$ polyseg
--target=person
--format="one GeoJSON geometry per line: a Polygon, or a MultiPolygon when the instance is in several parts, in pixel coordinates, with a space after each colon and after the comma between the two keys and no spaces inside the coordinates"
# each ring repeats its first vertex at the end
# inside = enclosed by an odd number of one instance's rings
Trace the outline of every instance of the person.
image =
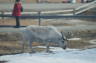
{"type": "Polygon", "coordinates": [[[21,0],[16,0],[14,6],[12,14],[12,16],[14,16],[16,20],[16,28],[19,28],[20,26],[20,19],[21,13],[23,10],[22,3],[21,5],[21,0]]]}

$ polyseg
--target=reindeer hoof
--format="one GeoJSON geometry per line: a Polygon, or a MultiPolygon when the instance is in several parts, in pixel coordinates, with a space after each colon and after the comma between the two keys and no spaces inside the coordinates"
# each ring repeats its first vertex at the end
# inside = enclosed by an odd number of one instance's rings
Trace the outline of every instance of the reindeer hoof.
{"type": "Polygon", "coordinates": [[[45,51],[48,53],[53,53],[53,51],[45,51]]]}
{"type": "Polygon", "coordinates": [[[36,51],[32,51],[28,53],[32,54],[30,53],[36,53],[36,51]]]}

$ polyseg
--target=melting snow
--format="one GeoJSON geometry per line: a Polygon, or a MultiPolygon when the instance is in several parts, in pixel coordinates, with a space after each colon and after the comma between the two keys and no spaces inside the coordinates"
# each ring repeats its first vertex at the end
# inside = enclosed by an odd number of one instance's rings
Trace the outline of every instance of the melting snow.
{"type": "Polygon", "coordinates": [[[92,40],[88,41],[93,44],[96,44],[96,39],[94,39],[92,40]]]}
{"type": "Polygon", "coordinates": [[[12,55],[8,55],[2,56],[1,55],[0,60],[7,60],[8,62],[9,63],[96,63],[96,48],[83,50],[73,49],[68,49],[64,50],[60,48],[52,48],[53,52],[54,53],[50,53],[40,52],[32,54],[27,53],[12,55]]]}
{"type": "Polygon", "coordinates": [[[81,40],[81,38],[69,38],[71,39],[67,39],[70,40],[81,40]]]}

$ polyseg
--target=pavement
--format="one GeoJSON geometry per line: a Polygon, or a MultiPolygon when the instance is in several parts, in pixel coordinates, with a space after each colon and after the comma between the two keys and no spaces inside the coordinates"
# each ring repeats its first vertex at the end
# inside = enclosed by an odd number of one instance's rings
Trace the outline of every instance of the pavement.
{"type": "MultiPolygon", "coordinates": [[[[74,3],[76,4],[70,3],[65,4],[61,3],[57,3],[59,4],[53,3],[48,4],[46,3],[38,3],[40,4],[32,3],[22,3],[24,10],[25,11],[29,12],[32,11],[30,12],[35,11],[35,12],[42,11],[46,11],[57,10],[61,10],[72,9],[77,8],[86,4],[87,3],[74,3]]],[[[12,11],[14,4],[15,3],[0,3],[0,11],[12,11]]]]}
{"type": "MultiPolygon", "coordinates": [[[[52,20],[54,19],[50,20],[46,20],[48,24],[49,23],[50,26],[55,26],[57,29],[67,31],[73,31],[80,30],[78,31],[85,30],[96,30],[96,22],[87,21],[75,19],[71,20],[73,19],[69,20],[59,19],[52,20]],[[57,23],[69,24],[67,26],[65,25],[60,25],[60,24],[56,26],[52,24],[59,24],[57,23]]],[[[8,26],[2,27],[1,25],[0,30],[0,32],[6,32],[11,31],[9,32],[13,31],[17,31],[21,29],[20,28],[23,28],[27,26],[22,26],[19,28],[15,28],[14,26],[8,26]]],[[[44,21],[43,19],[42,23],[44,21]]]]}

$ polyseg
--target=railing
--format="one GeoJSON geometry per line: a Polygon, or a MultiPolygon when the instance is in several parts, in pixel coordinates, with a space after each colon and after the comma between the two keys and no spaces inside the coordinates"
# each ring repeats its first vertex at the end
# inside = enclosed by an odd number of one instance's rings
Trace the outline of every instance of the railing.
{"type": "MultiPolygon", "coordinates": [[[[22,15],[21,18],[28,18],[31,19],[29,18],[34,19],[38,19],[39,25],[41,24],[41,18],[44,19],[50,19],[59,18],[57,19],[62,18],[96,18],[96,14],[95,16],[91,16],[77,15],[77,14],[81,13],[92,8],[96,7],[96,0],[95,1],[84,5],[79,7],[75,9],[72,9],[68,10],[70,9],[65,10],[51,11],[36,11],[35,13],[33,12],[34,13],[29,15],[25,16],[27,15],[22,15]],[[70,15],[64,15],[66,14],[64,13],[68,14],[69,12],[70,15]],[[67,13],[67,12],[68,12],[68,13],[67,13]]],[[[4,13],[2,10],[0,17],[2,17],[3,20],[5,16],[6,17],[10,17],[13,18],[13,16],[9,14],[4,14],[4,13]]]]}
{"type": "Polygon", "coordinates": [[[96,0],[92,2],[79,7],[75,9],[72,10],[74,10],[74,14],[79,14],[92,8],[96,8],[96,0]]]}
{"type": "MultiPolygon", "coordinates": [[[[96,15],[86,15],[88,16],[84,15],[73,15],[67,16],[55,15],[41,15],[41,12],[38,12],[38,15],[34,15],[26,16],[27,15],[23,16],[25,15],[21,16],[21,19],[27,19],[25,18],[32,19],[38,19],[38,25],[42,25],[41,24],[42,19],[55,19],[68,18],[77,18],[75,19],[80,18],[84,18],[91,19],[89,18],[94,19],[96,19],[96,15]]],[[[11,15],[0,15],[1,18],[1,16],[4,17],[9,17],[13,18],[13,16],[11,15]]]]}

